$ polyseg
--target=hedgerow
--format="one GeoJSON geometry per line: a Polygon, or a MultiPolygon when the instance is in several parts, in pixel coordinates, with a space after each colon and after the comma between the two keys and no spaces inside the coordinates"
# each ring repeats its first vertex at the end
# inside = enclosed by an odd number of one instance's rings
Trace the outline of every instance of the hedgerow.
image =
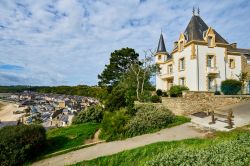
{"type": "Polygon", "coordinates": [[[186,165],[199,166],[212,166],[216,165],[229,166],[233,166],[250,165],[250,133],[246,133],[241,136],[237,139],[229,141],[224,141],[224,142],[213,145],[212,144],[208,147],[204,149],[200,149],[196,148],[192,149],[186,149],[180,148],[176,149],[172,149],[156,156],[145,164],[151,166],[160,166],[158,165],[175,166],[177,165],[182,166],[186,165]]]}

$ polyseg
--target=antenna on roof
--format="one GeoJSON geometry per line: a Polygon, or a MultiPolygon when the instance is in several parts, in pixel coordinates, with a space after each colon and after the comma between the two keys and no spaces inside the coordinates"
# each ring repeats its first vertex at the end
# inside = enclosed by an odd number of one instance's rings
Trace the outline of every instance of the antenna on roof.
{"type": "Polygon", "coordinates": [[[195,14],[195,9],[193,5],[193,9],[192,12],[194,16],[195,14]]]}
{"type": "Polygon", "coordinates": [[[197,11],[198,15],[200,14],[200,10],[198,6],[198,13],[197,11]]]}

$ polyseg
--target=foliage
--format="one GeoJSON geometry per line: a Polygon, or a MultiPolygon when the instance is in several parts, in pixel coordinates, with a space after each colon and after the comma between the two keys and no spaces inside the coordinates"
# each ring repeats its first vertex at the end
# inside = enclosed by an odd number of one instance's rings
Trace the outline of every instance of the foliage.
{"type": "Polygon", "coordinates": [[[250,145],[249,138],[250,140],[250,135],[249,133],[245,135],[244,135],[236,140],[223,142],[209,147],[204,149],[197,149],[199,148],[191,149],[172,149],[170,150],[166,153],[160,154],[152,159],[152,160],[146,163],[146,165],[152,166],[156,166],[164,164],[165,165],[173,166],[180,165],[193,165],[197,166],[210,165],[249,165],[250,163],[250,145]]]}
{"type": "Polygon", "coordinates": [[[105,101],[105,108],[109,111],[114,112],[112,111],[118,110],[122,107],[126,107],[127,105],[126,100],[125,96],[126,98],[126,92],[130,92],[131,91],[126,91],[126,89],[124,89],[124,88],[120,86],[117,86],[113,88],[111,92],[108,96],[106,100],[105,101]]]}
{"type": "Polygon", "coordinates": [[[102,121],[103,115],[103,108],[99,106],[93,106],[89,107],[85,110],[81,111],[76,117],[75,115],[72,121],[72,124],[77,124],[89,122],[100,123],[102,121]]]}
{"type": "Polygon", "coordinates": [[[151,95],[151,102],[156,103],[161,103],[162,101],[161,102],[161,97],[157,95],[153,95],[152,97],[151,95]]]}
{"type": "Polygon", "coordinates": [[[200,161],[203,165],[249,165],[250,154],[249,151],[249,138],[250,132],[245,130],[241,131],[236,130],[229,132],[216,133],[216,137],[211,139],[190,139],[178,141],[165,142],[161,142],[148,145],[134,149],[125,151],[109,156],[101,157],[93,160],[80,162],[74,165],[94,166],[98,166],[105,165],[114,166],[118,165],[122,166],[133,165],[141,166],[146,164],[149,165],[168,165],[167,163],[171,162],[169,165],[180,159],[184,159],[183,155],[187,154],[188,158],[182,163],[175,165],[200,165],[194,163],[200,161]],[[217,163],[224,160],[225,160],[225,163],[217,164],[211,164],[212,162],[217,163]],[[165,156],[171,156],[171,160],[165,160],[165,156]],[[207,159],[209,164],[201,162],[207,159]],[[193,154],[195,159],[189,157],[193,154]],[[191,151],[189,156],[187,151],[191,151]],[[194,161],[195,162],[190,164],[190,161],[194,161]],[[198,153],[197,156],[194,151],[198,153]],[[213,152],[209,152],[210,149],[213,152]],[[204,151],[204,154],[200,153],[204,151]],[[195,157],[200,156],[197,158],[195,157]]]}
{"type": "Polygon", "coordinates": [[[135,116],[130,120],[126,126],[126,136],[130,136],[129,137],[138,135],[146,133],[153,131],[158,130],[165,127],[173,122],[175,116],[174,115],[172,112],[163,107],[158,107],[151,105],[141,105],[143,106],[139,107],[137,112],[135,116]]]}
{"type": "Polygon", "coordinates": [[[238,93],[241,89],[242,83],[240,81],[232,79],[229,79],[222,81],[221,86],[221,90],[224,94],[225,95],[234,95],[238,93]]]}
{"type": "Polygon", "coordinates": [[[99,99],[103,99],[106,97],[107,93],[107,89],[95,86],[79,85],[77,86],[56,86],[52,87],[40,86],[0,86],[0,93],[11,93],[22,92],[26,90],[28,90],[43,93],[54,93],[58,94],[75,95],[83,96],[94,97],[99,99]]]}
{"type": "Polygon", "coordinates": [[[108,141],[121,138],[123,137],[125,130],[125,128],[124,127],[129,119],[129,116],[127,115],[127,111],[125,108],[121,108],[119,111],[111,112],[105,112],[103,120],[101,126],[101,138],[105,139],[108,141]]]}
{"type": "Polygon", "coordinates": [[[187,90],[189,90],[188,87],[183,86],[179,85],[175,85],[171,87],[169,91],[169,93],[171,97],[180,97],[182,95],[182,91],[187,90]]]}
{"type": "Polygon", "coordinates": [[[163,94],[162,90],[160,89],[158,89],[157,88],[156,93],[158,96],[162,96],[163,94]]]}
{"type": "Polygon", "coordinates": [[[47,144],[44,154],[49,154],[58,151],[70,148],[76,147],[80,145],[83,145],[85,140],[89,139],[92,137],[99,127],[99,124],[93,123],[83,123],[85,124],[72,125],[68,127],[58,128],[52,129],[48,131],[47,132],[47,144]]]}
{"type": "Polygon", "coordinates": [[[130,64],[136,63],[140,62],[138,60],[139,54],[135,52],[135,50],[131,48],[123,48],[119,50],[115,50],[113,53],[112,51],[108,66],[107,64],[106,66],[105,64],[105,68],[103,71],[99,76],[98,74],[98,78],[100,81],[98,82],[99,86],[108,86],[112,87],[118,84],[122,75],[126,72],[129,67],[130,64]]]}
{"type": "Polygon", "coordinates": [[[46,142],[46,139],[45,130],[42,126],[36,125],[22,125],[20,126],[7,126],[0,129],[0,161],[1,165],[21,165],[25,163],[26,161],[30,160],[38,155],[38,154],[43,148],[46,142]]]}

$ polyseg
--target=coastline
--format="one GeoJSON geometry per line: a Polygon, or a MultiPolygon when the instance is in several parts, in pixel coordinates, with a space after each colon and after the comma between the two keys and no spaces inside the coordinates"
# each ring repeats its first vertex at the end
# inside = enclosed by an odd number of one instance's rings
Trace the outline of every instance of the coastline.
{"type": "Polygon", "coordinates": [[[6,126],[11,125],[15,125],[17,124],[17,120],[23,115],[21,114],[14,114],[12,113],[18,109],[18,105],[13,103],[1,100],[0,99],[0,104],[3,105],[0,109],[0,128],[6,126]]]}

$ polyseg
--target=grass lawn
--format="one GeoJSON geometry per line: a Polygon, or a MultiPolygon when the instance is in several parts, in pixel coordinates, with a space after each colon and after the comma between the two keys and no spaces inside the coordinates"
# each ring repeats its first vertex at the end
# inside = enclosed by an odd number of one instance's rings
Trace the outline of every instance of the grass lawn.
{"type": "MultiPolygon", "coordinates": [[[[196,162],[197,156],[195,156],[196,152],[201,152],[200,155],[204,158],[208,160],[216,160],[214,162],[225,162],[231,158],[236,159],[238,154],[239,159],[238,165],[248,165],[250,154],[245,152],[250,152],[249,143],[250,145],[250,131],[248,130],[239,129],[229,132],[218,132],[213,136],[209,138],[203,139],[191,139],[179,141],[166,142],[162,142],[149,145],[131,150],[126,151],[118,153],[114,155],[103,157],[88,161],[84,161],[76,164],[77,166],[81,165],[88,166],[115,166],[122,165],[120,166],[137,165],[145,165],[149,161],[159,161],[149,165],[159,165],[163,163],[163,165],[174,165],[172,164],[167,164],[165,160],[167,155],[169,160],[179,160],[179,157],[185,161],[194,159],[187,165],[194,165],[192,162],[196,162]],[[237,141],[240,136],[246,135],[247,132],[248,136],[243,138],[242,145],[237,150],[234,145],[230,147],[232,141],[237,141]],[[192,150],[196,150],[193,155],[189,156],[188,155],[191,150],[192,153],[192,150]],[[166,155],[161,158],[154,158],[162,155],[166,155]],[[244,159],[239,155],[243,155],[245,157],[244,159]],[[224,151],[226,156],[222,156],[224,151]],[[212,149],[218,145],[218,148],[212,149]],[[210,150],[213,150],[211,156],[210,150]],[[187,154],[181,151],[189,152],[187,154]]],[[[237,144],[241,144],[241,142],[236,142],[237,144]]],[[[180,161],[181,164],[184,161],[180,161]]]]}
{"type": "Polygon", "coordinates": [[[99,127],[99,124],[91,123],[83,123],[85,124],[72,125],[68,127],[58,128],[47,131],[47,135],[48,145],[43,155],[50,154],[58,151],[63,150],[70,148],[76,147],[84,144],[84,141],[92,137],[99,127]]]}

